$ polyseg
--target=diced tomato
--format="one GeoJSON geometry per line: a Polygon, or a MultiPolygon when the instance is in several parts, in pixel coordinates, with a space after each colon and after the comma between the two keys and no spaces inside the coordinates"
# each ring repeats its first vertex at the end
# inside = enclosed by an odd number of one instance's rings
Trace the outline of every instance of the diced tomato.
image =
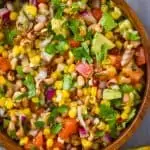
{"type": "Polygon", "coordinates": [[[6,72],[11,69],[11,67],[10,63],[6,58],[0,57],[0,70],[4,72],[6,72]]]}
{"type": "Polygon", "coordinates": [[[130,73],[131,82],[134,83],[138,83],[141,79],[144,74],[144,72],[143,71],[139,69],[140,70],[134,71],[132,71],[131,75],[130,73]]]}
{"type": "Polygon", "coordinates": [[[36,2],[41,3],[47,3],[47,0],[39,0],[36,2]]]}
{"type": "Polygon", "coordinates": [[[93,73],[93,67],[90,65],[86,63],[79,63],[78,65],[77,63],[76,70],[76,71],[80,73],[80,74],[86,78],[90,77],[93,73]]]}
{"type": "Polygon", "coordinates": [[[102,11],[98,8],[93,8],[92,11],[93,16],[95,17],[98,22],[102,16],[102,11]]]}
{"type": "Polygon", "coordinates": [[[39,132],[35,138],[33,140],[33,144],[38,147],[42,147],[44,142],[43,137],[43,136],[42,132],[39,132]]]}
{"type": "Polygon", "coordinates": [[[59,150],[63,150],[64,149],[64,145],[61,143],[57,141],[55,141],[53,145],[53,148],[58,148],[59,150]]]}
{"type": "Polygon", "coordinates": [[[139,47],[136,51],[136,55],[135,53],[136,57],[136,64],[139,66],[144,65],[146,62],[145,58],[144,49],[143,47],[139,47]]]}
{"type": "Polygon", "coordinates": [[[69,45],[74,48],[79,47],[80,46],[80,42],[78,41],[76,41],[72,39],[70,40],[69,41],[69,45]]]}
{"type": "Polygon", "coordinates": [[[64,127],[59,134],[59,137],[63,139],[67,139],[68,138],[73,134],[77,132],[78,125],[76,120],[74,119],[69,118],[65,119],[64,123],[64,127]]]}
{"type": "Polygon", "coordinates": [[[37,110],[37,114],[39,115],[43,113],[45,109],[43,108],[41,108],[37,110]]]}
{"type": "Polygon", "coordinates": [[[111,61],[112,65],[113,65],[118,69],[122,68],[121,67],[121,56],[119,55],[109,55],[109,57],[111,61]]]}
{"type": "Polygon", "coordinates": [[[33,144],[30,142],[28,142],[28,143],[24,145],[24,149],[26,150],[30,150],[32,148],[33,144]]]}

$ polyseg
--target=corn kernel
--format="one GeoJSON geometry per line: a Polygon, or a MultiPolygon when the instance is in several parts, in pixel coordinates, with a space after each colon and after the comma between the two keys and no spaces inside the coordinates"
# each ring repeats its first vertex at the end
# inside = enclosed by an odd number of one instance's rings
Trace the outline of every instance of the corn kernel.
{"type": "Polygon", "coordinates": [[[22,146],[28,143],[29,140],[28,137],[23,137],[22,139],[21,137],[19,144],[22,146]]]}
{"type": "Polygon", "coordinates": [[[122,41],[117,40],[115,43],[117,48],[120,49],[122,49],[123,45],[121,42],[122,41]]]}
{"type": "Polygon", "coordinates": [[[32,100],[33,103],[39,103],[39,98],[37,97],[33,97],[32,100]]]}
{"type": "Polygon", "coordinates": [[[108,11],[108,6],[104,4],[104,5],[101,6],[101,9],[103,13],[108,11]]]}
{"type": "Polygon", "coordinates": [[[88,149],[92,147],[92,142],[85,139],[81,139],[81,142],[84,149],[88,149]]]}
{"type": "Polygon", "coordinates": [[[0,41],[4,39],[4,33],[2,32],[0,32],[0,41]]]}
{"type": "Polygon", "coordinates": [[[83,88],[83,92],[86,97],[88,94],[88,88],[83,88]]]}
{"type": "Polygon", "coordinates": [[[68,71],[70,73],[71,73],[75,71],[75,64],[71,64],[70,66],[69,64],[68,71]]]}
{"type": "Polygon", "coordinates": [[[64,73],[68,73],[68,66],[65,66],[64,69],[64,73]]]}
{"type": "Polygon", "coordinates": [[[121,118],[124,120],[128,119],[128,114],[124,112],[121,114],[121,118]]]}
{"type": "Polygon", "coordinates": [[[119,8],[117,7],[115,7],[113,12],[111,13],[112,17],[116,20],[120,18],[122,14],[119,8]]]}
{"type": "Polygon", "coordinates": [[[63,85],[63,82],[61,81],[56,81],[54,87],[59,90],[62,89],[63,85]]]}
{"type": "Polygon", "coordinates": [[[109,125],[106,125],[105,129],[103,130],[106,132],[110,132],[110,128],[109,125]]]}
{"type": "Polygon", "coordinates": [[[1,99],[0,97],[0,107],[4,107],[6,99],[7,98],[2,97],[1,99]]]}
{"type": "Polygon", "coordinates": [[[2,55],[4,58],[8,58],[8,52],[7,51],[3,51],[2,54],[2,55]]]}
{"type": "Polygon", "coordinates": [[[110,31],[105,34],[106,38],[110,39],[108,40],[113,40],[114,38],[113,32],[110,31]]]}
{"type": "Polygon", "coordinates": [[[43,132],[43,133],[45,136],[49,136],[50,134],[50,128],[45,128],[43,132]]]}
{"type": "Polygon", "coordinates": [[[8,98],[7,100],[6,98],[5,105],[6,109],[12,109],[14,105],[13,101],[11,100],[13,99],[8,98]]]}
{"type": "Polygon", "coordinates": [[[2,76],[0,76],[0,85],[5,85],[6,83],[6,81],[4,77],[2,76]]]}
{"type": "Polygon", "coordinates": [[[52,147],[54,142],[52,141],[54,140],[49,138],[46,143],[46,144],[48,148],[52,147]]]}
{"type": "Polygon", "coordinates": [[[69,98],[70,96],[69,92],[67,90],[63,90],[62,92],[63,98],[69,98]]]}
{"type": "Polygon", "coordinates": [[[36,55],[31,58],[30,59],[31,64],[34,65],[39,65],[40,63],[40,62],[41,59],[39,55],[36,55]]]}
{"type": "Polygon", "coordinates": [[[30,116],[31,114],[31,110],[28,108],[27,108],[23,110],[23,112],[26,116],[30,116]]]}
{"type": "Polygon", "coordinates": [[[92,87],[91,90],[91,96],[94,96],[95,97],[97,93],[97,87],[92,87]]]}
{"type": "Polygon", "coordinates": [[[26,5],[24,6],[24,10],[26,13],[27,14],[32,15],[30,16],[35,17],[37,14],[37,8],[33,5],[29,4],[31,5],[26,5]]]}
{"type": "Polygon", "coordinates": [[[20,55],[18,54],[24,53],[24,48],[21,46],[14,46],[13,49],[13,55],[14,57],[20,55]]]}
{"type": "Polygon", "coordinates": [[[105,130],[106,126],[107,125],[103,122],[100,122],[97,127],[99,130],[105,130]]]}
{"type": "Polygon", "coordinates": [[[98,106],[96,106],[94,110],[95,114],[99,114],[100,110],[98,106]]]}
{"type": "Polygon", "coordinates": [[[0,46],[0,54],[5,50],[3,46],[0,46]]]}
{"type": "Polygon", "coordinates": [[[131,107],[127,106],[125,106],[124,109],[124,113],[128,113],[126,114],[130,113],[131,109],[131,107]]]}
{"type": "Polygon", "coordinates": [[[96,102],[96,97],[92,96],[91,95],[89,101],[91,104],[95,104],[96,102]]]}
{"type": "Polygon", "coordinates": [[[15,12],[11,12],[9,16],[9,17],[11,21],[15,21],[17,18],[18,14],[15,12]]]}
{"type": "Polygon", "coordinates": [[[102,104],[106,104],[104,105],[110,106],[110,102],[106,100],[102,100],[101,103],[102,104]]]}
{"type": "Polygon", "coordinates": [[[52,78],[56,80],[57,79],[61,77],[61,73],[57,71],[56,71],[52,73],[51,76],[52,78]]]}
{"type": "Polygon", "coordinates": [[[68,113],[70,118],[75,118],[77,114],[77,110],[76,107],[72,107],[69,111],[69,113],[68,113]]]}

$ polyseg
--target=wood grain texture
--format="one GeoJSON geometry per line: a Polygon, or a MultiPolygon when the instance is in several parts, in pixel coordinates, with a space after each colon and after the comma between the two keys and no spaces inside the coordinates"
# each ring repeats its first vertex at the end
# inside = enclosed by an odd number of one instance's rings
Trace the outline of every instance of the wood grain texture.
{"type": "MultiPolygon", "coordinates": [[[[142,42],[145,48],[145,52],[147,63],[146,69],[147,73],[146,84],[146,89],[145,89],[143,101],[141,105],[138,113],[136,117],[132,123],[124,132],[120,137],[109,146],[104,150],[116,150],[127,141],[128,138],[132,135],[135,130],[139,125],[140,121],[143,120],[143,117],[147,108],[148,108],[150,101],[149,103],[150,97],[150,75],[149,77],[150,71],[150,60],[149,56],[150,52],[150,42],[147,35],[141,22],[135,14],[135,13],[127,4],[124,0],[113,0],[124,12],[132,22],[137,30],[138,30],[142,38],[142,42]]],[[[21,148],[14,142],[5,135],[1,133],[0,134],[0,144],[1,144],[8,150],[21,150],[21,148]]]]}

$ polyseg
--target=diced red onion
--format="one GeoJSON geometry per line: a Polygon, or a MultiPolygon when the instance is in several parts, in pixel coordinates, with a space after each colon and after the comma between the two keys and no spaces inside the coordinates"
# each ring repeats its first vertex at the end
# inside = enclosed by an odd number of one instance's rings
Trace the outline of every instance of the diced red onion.
{"type": "Polygon", "coordinates": [[[54,96],[56,94],[56,90],[52,88],[48,88],[46,92],[46,96],[45,94],[47,100],[51,100],[54,96]]]}
{"type": "Polygon", "coordinates": [[[80,106],[78,106],[78,117],[80,124],[83,128],[87,130],[86,124],[83,118],[82,113],[82,107],[80,106]]]}
{"type": "Polygon", "coordinates": [[[100,8],[100,0],[92,0],[91,3],[93,8],[100,8]]]}
{"type": "Polygon", "coordinates": [[[9,10],[6,8],[1,8],[0,11],[0,19],[1,17],[4,22],[8,22],[9,20],[9,18],[10,10],[9,10]]]}
{"type": "Polygon", "coordinates": [[[97,21],[96,20],[90,11],[85,11],[81,12],[82,19],[83,18],[86,22],[88,24],[95,24],[97,21]]]}
{"type": "Polygon", "coordinates": [[[29,0],[29,3],[34,5],[37,6],[38,4],[37,0],[29,0]]]}
{"type": "Polygon", "coordinates": [[[104,143],[109,144],[112,142],[112,139],[109,134],[105,134],[103,138],[102,139],[104,143]]]}
{"type": "Polygon", "coordinates": [[[26,116],[22,115],[21,117],[20,115],[20,119],[22,123],[26,120],[26,116]]]}
{"type": "Polygon", "coordinates": [[[81,138],[85,138],[88,137],[88,133],[86,129],[84,128],[79,128],[79,134],[81,138]]]}

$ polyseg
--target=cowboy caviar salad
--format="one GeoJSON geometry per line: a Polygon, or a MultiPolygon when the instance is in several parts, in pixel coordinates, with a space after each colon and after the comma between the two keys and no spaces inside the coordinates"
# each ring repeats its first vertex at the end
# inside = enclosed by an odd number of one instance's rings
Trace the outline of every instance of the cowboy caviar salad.
{"type": "Polygon", "coordinates": [[[116,5],[110,0],[31,0],[20,0],[4,1],[0,0],[0,5],[0,130],[5,133],[22,147],[27,150],[82,150],[99,150],[111,144],[127,127],[135,116],[138,110],[138,106],[142,99],[142,92],[144,89],[144,72],[145,58],[144,51],[139,34],[128,19],[116,5]]]}

